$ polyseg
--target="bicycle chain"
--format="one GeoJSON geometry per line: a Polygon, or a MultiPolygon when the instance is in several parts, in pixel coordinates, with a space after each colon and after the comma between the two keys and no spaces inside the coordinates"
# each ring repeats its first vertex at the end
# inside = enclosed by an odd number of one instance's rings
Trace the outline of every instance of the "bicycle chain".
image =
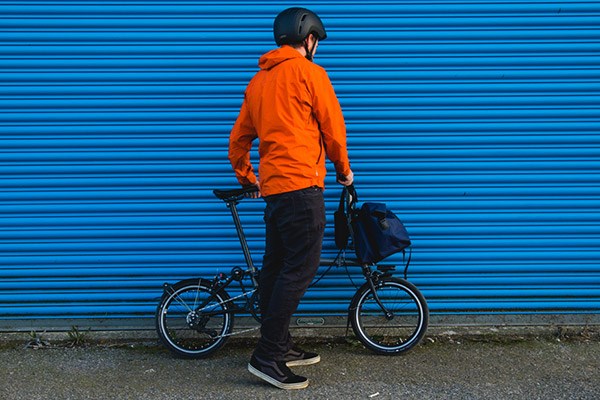
{"type": "Polygon", "coordinates": [[[257,327],[251,328],[239,331],[233,332],[228,334],[217,336],[214,338],[217,339],[225,337],[233,336],[248,332],[257,330],[261,327],[259,326],[257,327]]]}
{"type": "MultiPolygon", "coordinates": [[[[222,305],[226,303],[232,302],[232,301],[245,296],[247,298],[255,293],[257,289],[247,292],[245,292],[239,295],[222,302],[217,303],[218,305],[222,305]]],[[[260,328],[260,326],[230,333],[228,334],[216,336],[215,339],[237,335],[248,332],[256,330],[260,328]]],[[[200,313],[204,310],[210,307],[215,307],[215,303],[207,306],[201,309],[193,311],[199,313],[200,313]]],[[[182,302],[180,299],[179,301],[181,304],[182,302]]]]}

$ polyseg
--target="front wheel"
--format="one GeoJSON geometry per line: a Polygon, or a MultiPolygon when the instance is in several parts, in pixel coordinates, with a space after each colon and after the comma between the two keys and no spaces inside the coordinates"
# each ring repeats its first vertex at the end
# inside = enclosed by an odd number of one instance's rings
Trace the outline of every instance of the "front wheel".
{"type": "Polygon", "coordinates": [[[215,292],[211,289],[209,281],[202,279],[188,279],[167,287],[156,312],[156,327],[158,335],[164,345],[175,354],[189,358],[200,358],[205,357],[217,350],[225,344],[233,328],[233,314],[228,294],[224,291],[215,292]]]}
{"type": "Polygon", "coordinates": [[[374,284],[378,299],[388,312],[387,316],[375,297],[373,291],[368,282],[360,288],[352,299],[349,311],[349,316],[354,333],[364,346],[378,354],[393,355],[402,353],[414,347],[423,337],[427,329],[429,313],[425,299],[417,288],[409,282],[403,279],[387,277],[374,284]]]}

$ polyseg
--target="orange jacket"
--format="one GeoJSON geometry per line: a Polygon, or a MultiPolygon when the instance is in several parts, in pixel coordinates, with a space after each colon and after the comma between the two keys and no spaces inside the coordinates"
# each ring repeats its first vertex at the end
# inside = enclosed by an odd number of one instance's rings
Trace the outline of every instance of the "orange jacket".
{"type": "Polygon", "coordinates": [[[327,74],[323,68],[309,61],[291,46],[282,46],[263,55],[259,61],[260,69],[247,86],[244,100],[239,115],[230,135],[229,144],[229,158],[239,182],[244,186],[256,183],[257,179],[250,161],[250,152],[253,140],[259,138],[259,173],[261,192],[265,196],[316,186],[324,187],[324,179],[326,174],[325,155],[333,162],[337,173],[349,175],[350,169],[346,145],[346,130],[341,108],[327,74]]]}

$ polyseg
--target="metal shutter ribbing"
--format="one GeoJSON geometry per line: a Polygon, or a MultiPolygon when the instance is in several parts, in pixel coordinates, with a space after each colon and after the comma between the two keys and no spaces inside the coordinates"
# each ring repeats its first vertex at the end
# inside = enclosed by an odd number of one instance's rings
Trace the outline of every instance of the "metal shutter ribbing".
{"type": "MultiPolygon", "coordinates": [[[[519,312],[596,312],[600,309],[599,188],[600,123],[598,116],[598,27],[600,6],[595,2],[381,2],[369,4],[331,1],[306,4],[322,15],[331,37],[319,48],[317,61],[329,70],[347,118],[351,156],[362,200],[385,200],[403,217],[415,241],[411,279],[423,290],[434,313],[519,312]]],[[[277,2],[245,3],[163,2],[0,2],[0,58],[1,201],[0,312],[4,319],[151,316],[163,281],[223,270],[241,262],[226,211],[210,194],[210,188],[235,185],[226,158],[227,135],[241,102],[242,91],[255,70],[257,56],[272,48],[271,25],[273,16],[285,6],[277,2]]],[[[307,295],[304,312],[343,312],[353,288],[342,271],[334,271],[307,295]]],[[[241,207],[257,262],[261,248],[261,204],[248,202],[241,207]]],[[[328,190],[329,210],[333,209],[338,190],[328,190]]]]}

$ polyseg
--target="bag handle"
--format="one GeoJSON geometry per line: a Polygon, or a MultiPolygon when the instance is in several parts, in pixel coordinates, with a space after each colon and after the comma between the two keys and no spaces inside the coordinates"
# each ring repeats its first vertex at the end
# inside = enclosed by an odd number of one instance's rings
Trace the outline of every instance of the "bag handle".
{"type": "Polygon", "coordinates": [[[353,184],[348,186],[344,186],[343,191],[342,189],[338,211],[343,212],[345,209],[347,213],[351,210],[355,209],[358,198],[355,188],[353,184]]]}
{"type": "Polygon", "coordinates": [[[334,230],[336,247],[341,250],[346,249],[348,245],[348,238],[353,235],[351,225],[351,220],[353,217],[353,213],[357,197],[354,188],[349,189],[344,186],[340,198],[338,209],[334,213],[334,230]]]}

